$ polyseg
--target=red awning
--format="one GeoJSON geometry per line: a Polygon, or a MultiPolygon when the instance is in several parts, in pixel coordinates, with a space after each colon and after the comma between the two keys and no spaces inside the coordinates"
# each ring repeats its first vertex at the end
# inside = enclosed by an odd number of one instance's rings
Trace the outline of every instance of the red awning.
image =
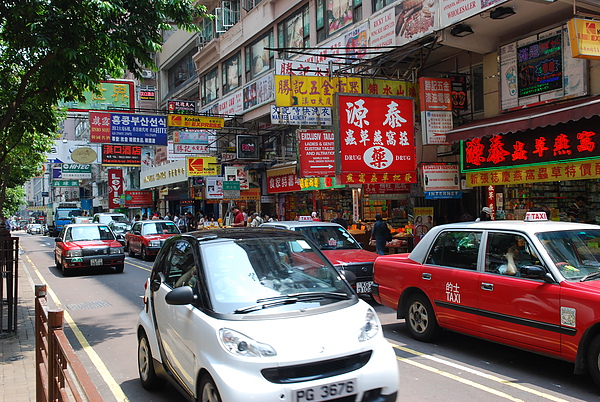
{"type": "Polygon", "coordinates": [[[583,118],[590,118],[596,115],[600,115],[600,96],[595,97],[579,99],[578,100],[520,110],[489,118],[477,120],[458,127],[445,134],[449,143],[476,137],[481,137],[522,131],[549,126],[553,126],[560,123],[565,123],[571,121],[576,121],[583,118]]]}

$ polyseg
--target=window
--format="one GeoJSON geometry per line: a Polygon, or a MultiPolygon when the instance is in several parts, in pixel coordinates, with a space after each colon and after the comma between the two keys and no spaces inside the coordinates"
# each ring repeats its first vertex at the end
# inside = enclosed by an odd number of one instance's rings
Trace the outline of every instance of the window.
{"type": "Polygon", "coordinates": [[[382,9],[391,4],[395,2],[396,1],[390,0],[375,0],[372,2],[372,6],[373,12],[375,12],[382,9]]]}
{"type": "Polygon", "coordinates": [[[266,71],[274,67],[274,51],[265,49],[266,48],[273,48],[273,32],[269,30],[269,32],[245,48],[245,62],[246,80],[249,81],[266,71]]]}
{"type": "Polygon", "coordinates": [[[203,106],[210,103],[218,98],[218,91],[219,87],[218,82],[218,67],[209,72],[205,75],[201,77],[201,101],[203,106]]]}
{"type": "Polygon", "coordinates": [[[354,15],[354,9],[360,10],[360,15],[362,18],[362,0],[328,0],[327,2],[324,0],[317,0],[317,14],[316,18],[317,38],[317,42],[320,42],[339,30],[355,22],[354,15]]]}
{"type": "Polygon", "coordinates": [[[488,236],[488,244],[486,252],[485,271],[491,273],[515,276],[520,276],[520,267],[531,265],[540,265],[540,261],[533,247],[527,242],[526,238],[520,235],[509,233],[490,233],[488,236]]]}
{"type": "Polygon", "coordinates": [[[444,266],[458,268],[477,270],[477,264],[481,239],[481,232],[454,231],[446,231],[439,235],[434,244],[426,261],[427,264],[444,266]]]}
{"type": "MultiPolygon", "coordinates": [[[[310,31],[308,6],[304,6],[300,10],[283,22],[278,25],[278,42],[280,47],[301,49],[306,47],[310,47],[310,31]]],[[[284,52],[282,57],[287,59],[297,54],[284,52]]]]}
{"type": "Polygon", "coordinates": [[[197,76],[195,67],[194,63],[192,59],[192,55],[197,51],[194,49],[181,58],[175,65],[168,70],[168,74],[169,92],[173,91],[182,85],[189,80],[197,76]]]}
{"type": "Polygon", "coordinates": [[[162,273],[164,276],[164,283],[173,288],[187,285],[190,286],[196,286],[198,276],[193,253],[192,246],[188,241],[180,240],[172,244],[171,248],[165,258],[163,266],[162,273]]]}
{"type": "Polygon", "coordinates": [[[222,65],[222,72],[223,94],[225,94],[241,86],[241,76],[240,53],[238,52],[237,54],[225,61],[222,65]]]}

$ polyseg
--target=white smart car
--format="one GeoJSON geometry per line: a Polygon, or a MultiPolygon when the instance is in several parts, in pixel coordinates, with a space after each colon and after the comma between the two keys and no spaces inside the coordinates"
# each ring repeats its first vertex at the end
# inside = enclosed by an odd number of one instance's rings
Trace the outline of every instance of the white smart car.
{"type": "Polygon", "coordinates": [[[139,372],[142,384],[147,389],[156,389],[168,379],[189,399],[200,401],[231,401],[290,402],[343,400],[392,402],[396,400],[399,381],[398,365],[394,351],[383,335],[381,325],[373,308],[359,298],[339,271],[299,233],[276,229],[234,228],[177,235],[166,241],[155,262],[144,295],[145,306],[140,314],[137,328],[139,372]]]}

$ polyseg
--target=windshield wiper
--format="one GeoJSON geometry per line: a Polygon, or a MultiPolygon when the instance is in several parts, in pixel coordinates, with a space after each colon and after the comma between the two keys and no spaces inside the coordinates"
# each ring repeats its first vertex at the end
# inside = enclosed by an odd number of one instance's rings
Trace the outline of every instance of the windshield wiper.
{"type": "Polygon", "coordinates": [[[582,282],[598,278],[599,276],[600,278],[600,271],[592,273],[585,275],[582,279],[581,277],[580,282],[582,282]]]}
{"type": "Polygon", "coordinates": [[[257,304],[242,308],[237,309],[233,312],[236,314],[245,314],[247,313],[281,305],[294,304],[300,301],[309,301],[322,300],[328,298],[343,300],[351,298],[351,296],[345,293],[327,292],[304,292],[259,299],[257,300],[257,304]]]}

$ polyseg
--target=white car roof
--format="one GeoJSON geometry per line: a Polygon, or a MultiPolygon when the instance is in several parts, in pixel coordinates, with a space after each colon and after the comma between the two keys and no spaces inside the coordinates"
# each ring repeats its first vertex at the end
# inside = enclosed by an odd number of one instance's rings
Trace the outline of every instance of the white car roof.
{"type": "Polygon", "coordinates": [[[341,225],[332,222],[324,221],[277,221],[273,222],[267,222],[260,225],[262,227],[283,227],[291,229],[296,228],[306,227],[323,226],[330,226],[341,227],[341,225]]]}

